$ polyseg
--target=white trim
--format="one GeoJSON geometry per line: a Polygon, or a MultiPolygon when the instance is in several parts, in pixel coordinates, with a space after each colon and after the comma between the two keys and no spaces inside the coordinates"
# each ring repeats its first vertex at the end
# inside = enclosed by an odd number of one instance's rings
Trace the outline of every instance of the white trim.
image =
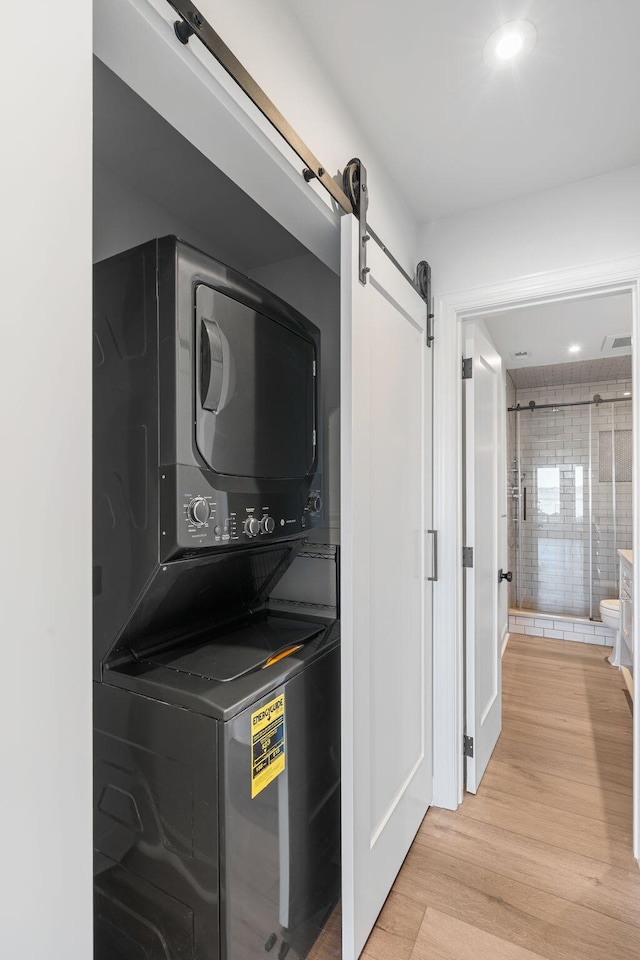
{"type": "Polygon", "coordinates": [[[501,657],[504,657],[505,652],[509,641],[510,635],[508,628],[504,633],[502,641],[501,652],[501,657]]]}
{"type": "MultiPolygon", "coordinates": [[[[434,596],[434,804],[453,809],[461,802],[464,788],[462,751],[463,723],[463,674],[461,526],[462,510],[462,457],[461,322],[476,316],[539,304],[620,291],[631,292],[632,307],[633,369],[638,370],[640,342],[640,256],[517,278],[502,283],[436,296],[435,307],[438,333],[434,375],[434,525],[440,532],[440,580],[434,596]]],[[[634,717],[634,856],[640,856],[640,710],[634,717]]],[[[634,504],[638,500],[640,461],[640,381],[639,377],[633,392],[633,421],[634,439],[633,466],[634,504]]],[[[640,548],[640,509],[634,513],[633,548],[637,555],[640,548]]],[[[634,661],[640,662],[638,618],[634,617],[634,661]]],[[[640,562],[634,565],[634,596],[640,596],[640,562]]],[[[636,694],[640,695],[640,673],[636,670],[636,694]]]]}

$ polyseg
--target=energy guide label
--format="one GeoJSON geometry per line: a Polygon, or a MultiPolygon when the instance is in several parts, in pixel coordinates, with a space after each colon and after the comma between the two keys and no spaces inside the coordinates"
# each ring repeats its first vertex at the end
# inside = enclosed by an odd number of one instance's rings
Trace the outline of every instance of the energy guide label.
{"type": "Polygon", "coordinates": [[[263,706],[251,715],[252,772],[251,779],[251,795],[253,799],[285,769],[285,715],[284,692],[273,700],[263,706]]]}

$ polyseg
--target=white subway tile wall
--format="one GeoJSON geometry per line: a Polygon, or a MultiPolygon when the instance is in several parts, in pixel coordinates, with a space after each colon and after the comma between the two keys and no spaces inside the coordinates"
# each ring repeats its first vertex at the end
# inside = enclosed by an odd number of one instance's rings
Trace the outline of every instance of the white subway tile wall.
{"type": "Polygon", "coordinates": [[[614,640],[614,631],[599,622],[591,622],[583,620],[570,621],[569,619],[558,621],[550,617],[545,620],[535,616],[528,617],[511,611],[509,618],[509,632],[515,634],[523,634],[552,639],[561,639],[604,646],[613,646],[614,640]]]}
{"type": "MultiPolygon", "coordinates": [[[[631,381],[624,380],[516,390],[507,376],[507,405],[521,404],[521,412],[508,414],[509,559],[514,575],[510,593],[510,606],[523,610],[599,619],[599,601],[618,594],[618,548],[632,548],[632,486],[630,479],[600,482],[599,451],[606,448],[599,434],[632,430],[631,402],[607,403],[607,398],[618,397],[631,390],[631,381]],[[527,407],[532,399],[537,405],[591,400],[596,393],[604,398],[601,404],[532,411],[527,407]]],[[[535,622],[520,625],[525,631],[547,629],[582,640],[595,635],[585,626],[547,624],[546,628],[535,622]]]]}

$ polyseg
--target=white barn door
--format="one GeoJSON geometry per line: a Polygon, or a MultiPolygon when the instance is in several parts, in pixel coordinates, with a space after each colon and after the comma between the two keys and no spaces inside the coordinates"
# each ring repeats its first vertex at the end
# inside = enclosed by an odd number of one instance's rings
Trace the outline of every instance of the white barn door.
{"type": "Polygon", "coordinates": [[[342,702],[343,887],[343,960],[358,957],[432,798],[432,747],[431,582],[431,549],[429,545],[429,570],[425,569],[425,555],[429,541],[431,452],[427,453],[426,417],[430,415],[430,386],[427,382],[426,305],[371,239],[367,246],[369,273],[365,287],[358,280],[358,222],[353,216],[342,218],[341,382],[342,702]]]}

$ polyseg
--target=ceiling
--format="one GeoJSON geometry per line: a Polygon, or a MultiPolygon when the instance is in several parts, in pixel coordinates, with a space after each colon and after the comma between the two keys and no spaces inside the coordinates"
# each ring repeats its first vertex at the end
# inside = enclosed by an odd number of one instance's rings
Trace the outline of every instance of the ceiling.
{"type": "Polygon", "coordinates": [[[631,355],[631,345],[620,348],[602,347],[605,337],[628,337],[631,332],[632,316],[631,293],[625,292],[610,295],[561,301],[495,313],[482,317],[496,349],[503,359],[505,367],[510,370],[550,364],[566,364],[577,361],[596,360],[631,355]],[[570,352],[570,346],[579,346],[578,352],[570,352]],[[527,356],[517,357],[526,352],[527,356]]]}
{"type": "Polygon", "coordinates": [[[620,357],[612,357],[596,360],[590,360],[511,369],[509,374],[514,385],[517,390],[528,388],[551,386],[563,386],[582,383],[594,383],[617,380],[632,381],[632,357],[628,354],[620,357]]]}
{"type": "Polygon", "coordinates": [[[420,222],[438,219],[595,176],[640,163],[640,125],[635,121],[640,74],[637,39],[640,34],[640,3],[636,0],[427,0],[325,0],[318,9],[296,0],[277,0],[290,11],[344,97],[369,143],[377,150],[420,222]],[[538,33],[535,49],[517,66],[492,71],[483,60],[483,43],[497,27],[513,19],[530,19],[538,33]]]}

